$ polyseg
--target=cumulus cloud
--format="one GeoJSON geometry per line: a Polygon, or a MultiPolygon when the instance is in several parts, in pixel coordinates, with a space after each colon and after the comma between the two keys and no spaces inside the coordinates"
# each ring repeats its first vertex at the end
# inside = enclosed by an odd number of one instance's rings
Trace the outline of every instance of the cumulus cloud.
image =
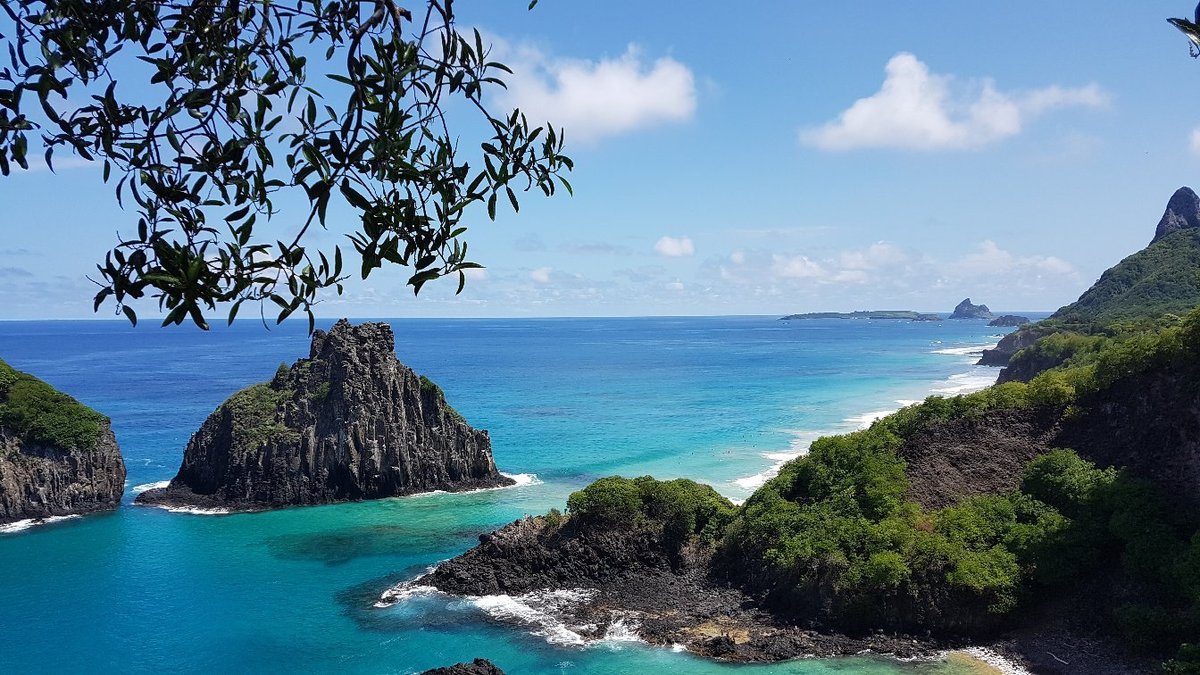
{"type": "Polygon", "coordinates": [[[494,40],[494,53],[515,71],[505,79],[509,89],[500,95],[500,104],[521,109],[533,123],[547,121],[565,129],[568,138],[591,141],[663,124],[691,120],[697,107],[695,76],[686,65],[670,57],[646,59],[636,45],[630,45],[620,57],[595,60],[556,58],[532,47],[511,45],[501,40],[494,40]]]}
{"type": "Polygon", "coordinates": [[[1036,255],[1019,257],[1004,249],[991,240],[985,240],[972,252],[950,267],[950,272],[961,277],[995,276],[1013,273],[1027,273],[1062,276],[1074,274],[1075,270],[1071,264],[1057,257],[1036,255]]]}
{"type": "Polygon", "coordinates": [[[662,256],[671,257],[688,257],[694,255],[695,251],[693,241],[687,236],[676,238],[668,236],[664,236],[659,239],[655,245],[654,250],[662,256]]]}
{"type": "Polygon", "coordinates": [[[529,272],[529,278],[535,282],[541,284],[546,284],[550,282],[550,278],[553,268],[549,267],[542,267],[529,272]]]}
{"type": "Polygon", "coordinates": [[[488,271],[483,268],[469,268],[462,271],[468,280],[478,282],[487,280],[489,277],[488,271]]]}
{"type": "Polygon", "coordinates": [[[1190,146],[1193,153],[1200,154],[1200,127],[1198,127],[1192,131],[1190,137],[1190,146]]]}
{"type": "Polygon", "coordinates": [[[965,87],[957,87],[954,76],[935,74],[912,53],[899,53],[887,63],[885,80],[879,92],[857,101],[834,120],[820,127],[802,130],[800,136],[803,143],[828,151],[842,151],[866,148],[887,148],[917,150],[955,150],[981,147],[1018,134],[1032,117],[1057,109],[1071,107],[1097,108],[1108,104],[1109,96],[1096,84],[1071,89],[1057,85],[1025,92],[1003,92],[989,79],[965,87]]]}
{"type": "Polygon", "coordinates": [[[773,275],[783,278],[797,279],[822,278],[826,273],[823,267],[819,264],[802,255],[789,256],[773,254],[770,268],[773,275]]]}

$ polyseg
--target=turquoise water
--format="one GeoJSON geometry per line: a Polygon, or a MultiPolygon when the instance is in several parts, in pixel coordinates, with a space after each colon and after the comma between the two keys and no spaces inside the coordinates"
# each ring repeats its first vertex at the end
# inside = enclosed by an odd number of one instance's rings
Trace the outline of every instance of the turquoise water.
{"type": "Polygon", "coordinates": [[[902,664],[862,658],[752,666],[720,664],[619,640],[584,646],[549,642],[538,625],[499,621],[468,600],[419,596],[384,609],[372,606],[384,590],[473,545],[478,535],[524,515],[562,506],[568,493],[603,475],[650,475],[704,480],[734,499],[745,498],[768,470],[821,433],[852,430],[866,413],[890,410],[935,390],[950,392],[994,379],[995,371],[973,367],[963,348],[995,343],[999,331],[980,322],[775,321],[772,317],[393,321],[400,360],[444,386],[448,399],[473,424],[491,431],[497,463],[504,473],[537,475],[532,485],[460,495],[443,494],[243,515],[191,515],[131,506],[132,488],[173,477],[188,437],[213,408],[237,388],[270,378],[279,363],[308,355],[304,327],[288,325],[269,331],[250,320],[209,334],[106,322],[0,322],[0,356],[110,415],[130,472],[125,506],[114,513],[74,519],[0,536],[0,672],[324,672],[405,673],[487,656],[510,673],[830,673],[955,672],[951,664],[902,664]]]}

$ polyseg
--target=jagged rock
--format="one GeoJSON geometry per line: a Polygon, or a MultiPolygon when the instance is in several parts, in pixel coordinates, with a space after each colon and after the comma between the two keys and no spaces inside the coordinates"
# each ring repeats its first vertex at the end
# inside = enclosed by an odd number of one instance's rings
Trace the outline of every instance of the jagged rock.
{"type": "Polygon", "coordinates": [[[114,509],[119,505],[124,489],[126,469],[108,419],[29,375],[15,371],[0,360],[0,525],[22,520],[81,514],[114,509]],[[21,387],[24,401],[36,399],[38,405],[27,405],[19,411],[9,398],[10,388],[21,387]]]}
{"type": "Polygon", "coordinates": [[[423,672],[421,675],[504,675],[504,671],[499,668],[489,661],[485,659],[476,658],[471,663],[459,663],[452,666],[431,669],[423,672]]]}
{"type": "Polygon", "coordinates": [[[1054,328],[1049,328],[1041,324],[1031,324],[1011,333],[1002,338],[995,348],[983,350],[981,358],[977,365],[1004,367],[1008,365],[1011,358],[1016,352],[1030,346],[1040,338],[1053,332],[1054,328]]]}
{"type": "Polygon", "coordinates": [[[1155,242],[1172,233],[1180,230],[1200,228],[1200,199],[1190,187],[1181,187],[1173,194],[1161,219],[1157,226],[1154,238],[1151,243],[1155,242]]]}
{"type": "Polygon", "coordinates": [[[1003,315],[989,322],[988,326],[995,327],[1018,327],[1029,323],[1032,321],[1027,317],[1016,315],[1003,315]]]}
{"type": "Polygon", "coordinates": [[[954,320],[967,319],[990,319],[994,317],[986,305],[973,305],[970,298],[966,298],[957,305],[949,318],[954,320]]]}
{"type": "Polygon", "coordinates": [[[168,487],[142,493],[138,502],[247,510],[389,497],[434,490],[451,491],[508,485],[514,481],[497,472],[487,432],[473,429],[447,404],[440,388],[400,363],[394,354],[394,336],[389,325],[374,322],[355,326],[343,319],[327,332],[315,331],[309,357],[279,370],[271,382],[254,385],[235,394],[213,412],[187,444],[181,468],[168,487]]]}

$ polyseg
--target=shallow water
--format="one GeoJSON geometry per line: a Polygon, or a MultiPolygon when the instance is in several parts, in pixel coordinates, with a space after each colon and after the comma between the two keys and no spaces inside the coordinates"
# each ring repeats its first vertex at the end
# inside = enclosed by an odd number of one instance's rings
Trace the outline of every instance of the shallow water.
{"type": "Polygon", "coordinates": [[[962,663],[908,664],[865,658],[750,666],[719,664],[617,638],[585,647],[548,641],[538,625],[494,619],[475,602],[425,594],[385,608],[374,607],[384,590],[473,545],[478,535],[527,514],[563,507],[567,494],[598,477],[614,473],[702,479],[734,499],[743,499],[783,460],[800,452],[819,434],[849,430],[934,390],[960,391],[994,378],[995,370],[975,368],[962,348],[994,343],[1002,331],[978,322],[777,321],[772,317],[393,321],[400,359],[443,386],[449,400],[473,425],[490,430],[499,467],[509,474],[532,474],[518,487],[463,494],[441,494],[241,515],[193,515],[131,505],[135,488],[173,477],[189,435],[230,392],[272,376],[279,363],[308,355],[304,327],[288,325],[269,331],[250,321],[206,334],[190,330],[132,329],[118,322],[0,322],[0,356],[110,415],[130,472],[125,506],[115,513],[72,519],[0,536],[0,672],[195,671],[410,672],[482,656],[513,673],[821,673],[966,672],[962,663]]]}

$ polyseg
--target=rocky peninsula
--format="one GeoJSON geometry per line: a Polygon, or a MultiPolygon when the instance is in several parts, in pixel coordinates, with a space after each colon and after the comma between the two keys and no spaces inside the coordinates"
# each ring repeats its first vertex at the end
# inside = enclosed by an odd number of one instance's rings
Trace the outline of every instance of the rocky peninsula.
{"type": "Polygon", "coordinates": [[[93,410],[31,375],[16,370],[0,359],[0,525],[23,521],[84,514],[118,508],[123,493],[126,469],[108,418],[93,410]]]}
{"type": "Polygon", "coordinates": [[[472,428],[447,402],[439,386],[412,371],[396,358],[394,333],[386,323],[366,323],[355,327],[343,318],[327,332],[318,330],[313,335],[309,357],[280,367],[272,380],[239,391],[217,408],[189,440],[179,472],[167,487],[142,492],[137,503],[177,507],[252,510],[391,497],[436,490],[455,491],[506,486],[514,482],[497,471],[487,432],[472,428]]]}
{"type": "Polygon", "coordinates": [[[988,325],[992,327],[1018,327],[1032,322],[1028,317],[1016,315],[1002,315],[989,322],[988,325]]]}

